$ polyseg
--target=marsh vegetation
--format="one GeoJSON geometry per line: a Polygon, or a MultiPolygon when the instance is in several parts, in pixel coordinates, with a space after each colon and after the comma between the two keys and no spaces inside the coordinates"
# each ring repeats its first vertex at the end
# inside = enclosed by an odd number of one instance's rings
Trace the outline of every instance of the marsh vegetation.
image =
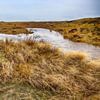
{"type": "Polygon", "coordinates": [[[54,22],[0,22],[0,58],[0,100],[99,100],[100,98],[100,47],[100,18],[95,18],[93,19],[83,19],[74,21],[54,22]],[[32,28],[45,28],[50,30],[51,31],[43,31],[39,33],[36,29],[34,35],[33,34],[32,28]],[[26,28],[31,28],[30,31],[26,28]],[[83,52],[85,51],[89,51],[87,53],[83,52]],[[66,39],[71,39],[69,40],[64,40],[66,39]],[[60,33],[62,34],[58,34],[58,32],[60,33]],[[73,42],[71,41],[75,41],[75,43],[73,42]],[[16,38],[17,42],[15,40],[16,38]],[[31,36],[32,38],[29,37],[31,36]],[[5,38],[7,37],[8,39],[5,38]],[[12,39],[13,41],[10,40],[12,39]],[[78,43],[81,42],[83,43],[78,43]],[[87,43],[89,44],[84,44],[87,43]],[[87,45],[90,44],[92,45],[87,45]]]}

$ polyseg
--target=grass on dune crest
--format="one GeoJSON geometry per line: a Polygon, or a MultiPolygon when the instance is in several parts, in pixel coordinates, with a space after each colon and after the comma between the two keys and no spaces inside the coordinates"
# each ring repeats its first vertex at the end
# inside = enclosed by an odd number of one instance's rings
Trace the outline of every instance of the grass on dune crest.
{"type": "Polygon", "coordinates": [[[79,52],[73,52],[64,54],[59,50],[54,48],[48,44],[43,42],[38,42],[27,41],[23,42],[16,43],[8,42],[0,42],[0,99],[13,100],[21,100],[19,99],[28,100],[99,100],[100,98],[100,64],[99,60],[91,60],[89,59],[87,54],[79,52]]]}

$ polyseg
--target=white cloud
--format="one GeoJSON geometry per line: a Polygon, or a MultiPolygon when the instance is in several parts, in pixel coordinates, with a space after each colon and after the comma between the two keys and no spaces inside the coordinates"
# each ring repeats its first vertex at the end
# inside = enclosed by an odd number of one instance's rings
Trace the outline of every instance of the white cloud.
{"type": "Polygon", "coordinates": [[[83,17],[89,17],[100,16],[99,10],[100,10],[99,6],[100,0],[1,0],[0,3],[0,16],[1,20],[8,20],[6,21],[15,20],[58,20],[73,19],[83,17]]]}

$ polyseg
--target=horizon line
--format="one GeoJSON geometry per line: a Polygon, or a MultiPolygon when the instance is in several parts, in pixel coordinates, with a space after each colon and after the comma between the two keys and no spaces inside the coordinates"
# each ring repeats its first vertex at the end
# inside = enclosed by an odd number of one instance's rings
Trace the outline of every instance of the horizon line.
{"type": "Polygon", "coordinates": [[[96,18],[100,18],[100,16],[96,16],[94,17],[83,17],[72,19],[66,20],[68,19],[62,20],[9,20],[11,21],[4,20],[0,20],[0,22],[60,22],[69,21],[73,21],[83,19],[89,19],[96,18]]]}

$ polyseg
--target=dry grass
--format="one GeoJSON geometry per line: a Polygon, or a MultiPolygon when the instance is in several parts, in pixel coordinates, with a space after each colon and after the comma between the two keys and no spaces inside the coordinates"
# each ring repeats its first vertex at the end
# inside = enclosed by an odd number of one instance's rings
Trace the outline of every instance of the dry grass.
{"type": "Polygon", "coordinates": [[[57,49],[54,48],[48,44],[42,42],[38,42],[26,41],[25,42],[15,43],[8,42],[4,43],[5,42],[0,42],[0,99],[3,100],[3,99],[8,100],[22,100],[20,99],[27,100],[99,100],[100,98],[100,65],[99,60],[95,60],[93,61],[89,59],[88,60],[88,55],[79,52],[75,52],[63,54],[62,52],[57,49]]]}
{"type": "Polygon", "coordinates": [[[24,33],[29,34],[27,33],[31,33],[27,31],[26,28],[46,28],[48,29],[57,31],[61,33],[64,37],[76,42],[83,42],[91,44],[98,46],[100,46],[100,17],[98,18],[89,18],[77,20],[71,21],[55,22],[0,22],[0,33],[15,34],[24,33]]]}

